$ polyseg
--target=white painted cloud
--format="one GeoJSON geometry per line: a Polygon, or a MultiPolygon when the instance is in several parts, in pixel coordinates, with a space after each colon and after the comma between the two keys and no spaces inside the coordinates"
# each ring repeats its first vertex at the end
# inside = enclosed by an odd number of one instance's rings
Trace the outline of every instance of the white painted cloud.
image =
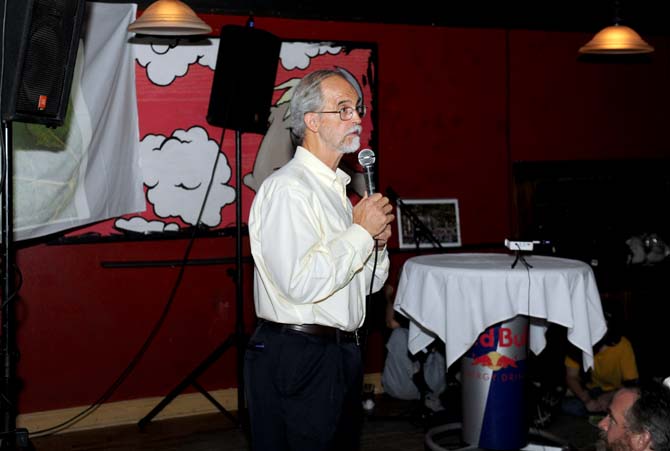
{"type": "Polygon", "coordinates": [[[140,165],[143,171],[144,183],[148,186],[147,197],[157,215],[162,218],[179,217],[188,224],[195,225],[203,202],[216,157],[220,156],[206,207],[200,222],[209,227],[219,226],[221,219],[221,208],[235,201],[235,190],[227,184],[231,177],[231,169],[224,153],[220,152],[218,143],[210,138],[204,128],[196,126],[188,130],[177,130],[168,138],[161,135],[147,135],[140,143],[140,165]]]}
{"type": "Polygon", "coordinates": [[[177,78],[186,75],[190,66],[196,64],[215,69],[219,43],[219,39],[205,39],[201,41],[191,42],[173,38],[162,38],[152,37],[150,38],[136,38],[136,58],[140,65],[146,69],[148,78],[155,84],[161,86],[169,85],[177,78]]]}
{"type": "MultiPolygon", "coordinates": [[[[140,65],[146,69],[148,78],[155,84],[161,86],[166,86],[172,83],[176,78],[185,76],[191,65],[196,64],[215,70],[220,39],[213,38],[195,42],[186,41],[178,38],[136,37],[135,42],[136,58],[140,65]]],[[[283,67],[288,70],[307,68],[312,58],[328,53],[335,55],[342,51],[343,47],[333,45],[327,42],[284,42],[281,47],[280,54],[280,60],[283,67]]]]}
{"type": "Polygon", "coordinates": [[[175,232],[180,230],[178,223],[168,223],[161,221],[154,220],[150,221],[141,217],[137,216],[129,219],[120,218],[115,221],[114,227],[118,229],[145,234],[167,232],[175,232]]]}
{"type": "Polygon", "coordinates": [[[328,53],[335,55],[342,51],[342,46],[333,46],[329,43],[324,42],[318,43],[294,42],[283,42],[280,51],[280,60],[283,67],[288,70],[299,69],[303,69],[308,68],[311,58],[328,53]]]}

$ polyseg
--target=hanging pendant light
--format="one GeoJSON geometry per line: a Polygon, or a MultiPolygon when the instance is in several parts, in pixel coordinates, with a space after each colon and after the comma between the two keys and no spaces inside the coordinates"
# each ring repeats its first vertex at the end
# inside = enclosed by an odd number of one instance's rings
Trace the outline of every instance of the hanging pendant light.
{"type": "Polygon", "coordinates": [[[128,31],[134,32],[140,34],[173,36],[178,35],[191,35],[208,34],[212,31],[211,27],[201,20],[189,6],[179,0],[158,0],[148,6],[140,17],[128,26],[128,31]]]}
{"type": "Polygon", "coordinates": [[[579,49],[579,53],[586,54],[617,55],[615,54],[642,54],[654,52],[654,48],[642,39],[639,34],[629,27],[621,24],[620,14],[621,6],[619,0],[614,0],[614,25],[606,27],[599,32],[586,44],[579,49]]]}
{"type": "Polygon", "coordinates": [[[586,44],[579,49],[579,52],[583,54],[642,54],[654,52],[654,48],[642,39],[639,34],[629,27],[617,24],[605,28],[599,32],[586,44]]]}

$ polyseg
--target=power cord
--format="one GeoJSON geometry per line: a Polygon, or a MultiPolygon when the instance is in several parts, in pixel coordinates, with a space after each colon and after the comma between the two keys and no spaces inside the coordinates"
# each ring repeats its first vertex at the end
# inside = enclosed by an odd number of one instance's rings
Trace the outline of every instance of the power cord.
{"type": "MultiPolygon", "coordinates": [[[[218,151],[204,198],[199,213],[198,217],[194,226],[182,259],[178,274],[167,301],[158,320],[139,350],[127,366],[117,378],[103,394],[92,404],[79,413],[67,420],[54,426],[41,430],[30,432],[30,436],[43,437],[53,434],[74,424],[92,413],[106,401],[111,397],[111,396],[132,372],[148,349],[162,326],[170,310],[178,289],[181,283],[190,254],[195,241],[195,237],[203,215],[205,208],[213,183],[220,157],[222,152],[218,151]]],[[[221,145],[223,142],[225,132],[224,127],[221,137],[221,145]]]]}

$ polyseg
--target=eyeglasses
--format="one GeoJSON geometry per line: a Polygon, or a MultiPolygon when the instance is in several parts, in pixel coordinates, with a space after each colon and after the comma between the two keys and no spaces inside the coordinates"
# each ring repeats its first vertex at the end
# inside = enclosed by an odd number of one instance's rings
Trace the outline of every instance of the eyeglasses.
{"type": "Polygon", "coordinates": [[[348,121],[352,119],[355,110],[360,118],[365,117],[367,110],[366,105],[357,105],[355,108],[350,106],[343,107],[337,110],[333,111],[319,111],[315,113],[329,113],[333,114],[337,113],[342,121],[348,121]]]}

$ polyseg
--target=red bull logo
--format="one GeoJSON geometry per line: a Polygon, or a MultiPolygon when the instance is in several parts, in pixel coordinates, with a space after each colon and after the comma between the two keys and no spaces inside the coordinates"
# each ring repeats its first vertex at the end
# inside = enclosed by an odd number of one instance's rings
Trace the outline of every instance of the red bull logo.
{"type": "Polygon", "coordinates": [[[479,365],[490,368],[494,371],[509,367],[517,368],[516,360],[509,357],[501,354],[496,351],[493,351],[473,359],[472,365],[479,365]]]}
{"type": "MultiPolygon", "coordinates": [[[[519,347],[526,346],[528,337],[527,335],[527,331],[517,334],[513,333],[512,329],[505,327],[501,327],[497,330],[498,336],[498,347],[508,347],[512,346],[519,347]]],[[[495,328],[491,328],[481,334],[478,340],[481,347],[491,348],[495,346],[495,328]]]]}

